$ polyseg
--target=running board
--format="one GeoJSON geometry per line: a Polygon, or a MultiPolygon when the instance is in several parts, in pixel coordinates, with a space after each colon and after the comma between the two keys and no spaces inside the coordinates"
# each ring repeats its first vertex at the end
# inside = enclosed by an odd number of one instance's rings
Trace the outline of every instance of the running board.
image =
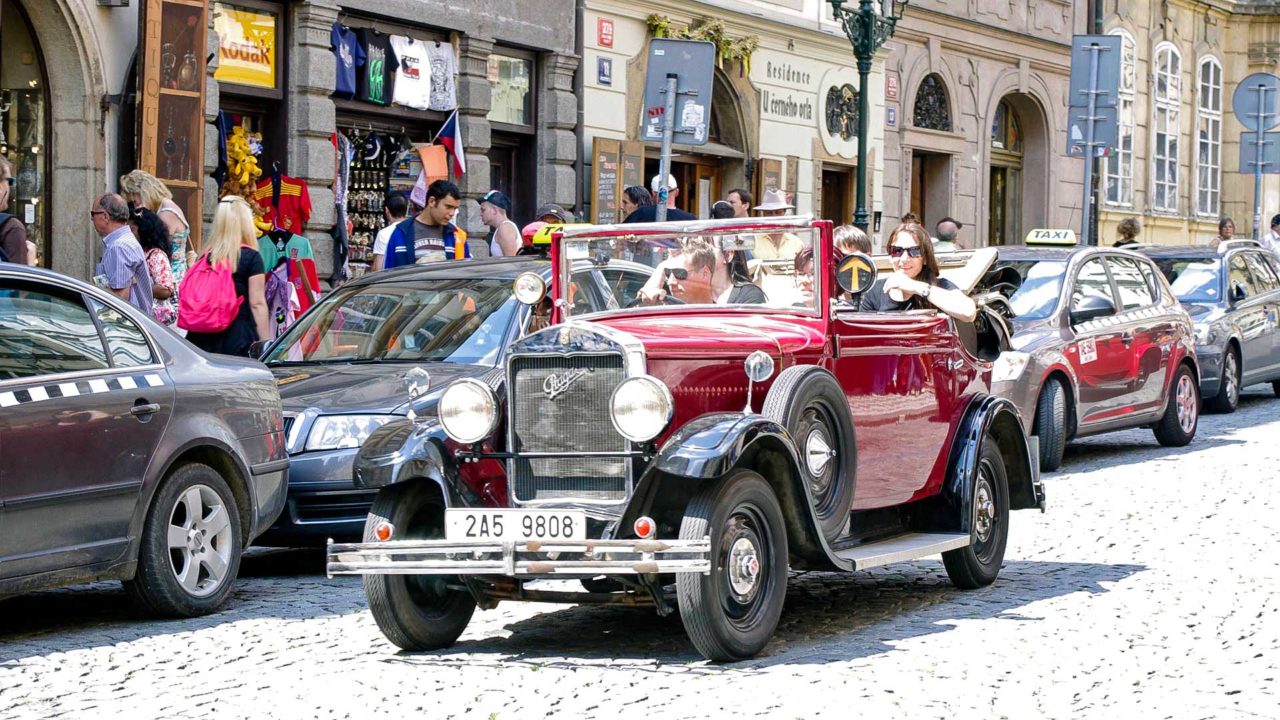
{"type": "Polygon", "coordinates": [[[879,541],[839,551],[835,556],[842,560],[853,563],[853,570],[862,570],[933,555],[964,547],[970,544],[970,536],[966,534],[928,533],[907,533],[879,541]]]}

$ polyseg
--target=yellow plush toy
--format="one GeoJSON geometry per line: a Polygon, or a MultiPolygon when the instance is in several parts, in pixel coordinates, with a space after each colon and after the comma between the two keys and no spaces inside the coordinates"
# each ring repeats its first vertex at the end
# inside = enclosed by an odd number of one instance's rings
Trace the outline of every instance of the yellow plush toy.
{"type": "Polygon", "coordinates": [[[254,222],[261,235],[271,229],[271,225],[261,217],[266,211],[253,200],[258,180],[264,172],[258,165],[258,160],[252,149],[251,139],[260,143],[260,135],[256,133],[248,133],[243,126],[236,126],[227,140],[227,156],[228,176],[223,185],[221,196],[239,195],[247,200],[255,215],[254,222]]]}

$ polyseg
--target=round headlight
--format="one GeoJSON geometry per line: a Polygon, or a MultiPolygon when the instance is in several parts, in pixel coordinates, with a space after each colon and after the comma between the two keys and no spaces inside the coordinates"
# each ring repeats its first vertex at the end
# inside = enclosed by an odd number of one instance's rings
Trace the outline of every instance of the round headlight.
{"type": "Polygon", "coordinates": [[[451,383],[442,394],[438,406],[438,414],[442,426],[448,436],[460,444],[472,444],[480,441],[492,434],[497,418],[497,402],[493,391],[485,384],[473,379],[463,379],[451,383]]]}
{"type": "Polygon", "coordinates": [[[644,442],[652,439],[662,432],[671,419],[674,403],[669,389],[659,380],[650,376],[638,376],[627,379],[616,388],[610,400],[611,420],[619,433],[633,442],[644,442]]]}
{"type": "Polygon", "coordinates": [[[547,289],[546,282],[539,274],[531,272],[524,272],[517,276],[513,283],[513,294],[520,303],[527,305],[535,305],[545,297],[547,289]]]}

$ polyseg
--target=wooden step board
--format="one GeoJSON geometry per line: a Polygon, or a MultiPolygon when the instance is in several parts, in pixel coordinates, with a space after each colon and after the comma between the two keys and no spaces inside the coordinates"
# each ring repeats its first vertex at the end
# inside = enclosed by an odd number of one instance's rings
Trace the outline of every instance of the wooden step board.
{"type": "Polygon", "coordinates": [[[870,568],[939,554],[943,552],[967,546],[970,542],[969,534],[931,533],[907,533],[882,540],[839,551],[836,554],[840,559],[854,563],[854,570],[864,570],[870,568]]]}

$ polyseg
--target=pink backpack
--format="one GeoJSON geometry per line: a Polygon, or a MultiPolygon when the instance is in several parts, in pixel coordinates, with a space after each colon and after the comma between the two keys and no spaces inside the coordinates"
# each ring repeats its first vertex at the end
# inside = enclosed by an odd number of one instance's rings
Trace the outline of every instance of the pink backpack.
{"type": "Polygon", "coordinates": [[[205,253],[188,270],[179,287],[179,301],[178,326],[188,331],[200,333],[213,333],[225,331],[235,319],[243,299],[236,294],[232,269],[226,265],[213,266],[209,262],[209,256],[205,253]]]}

